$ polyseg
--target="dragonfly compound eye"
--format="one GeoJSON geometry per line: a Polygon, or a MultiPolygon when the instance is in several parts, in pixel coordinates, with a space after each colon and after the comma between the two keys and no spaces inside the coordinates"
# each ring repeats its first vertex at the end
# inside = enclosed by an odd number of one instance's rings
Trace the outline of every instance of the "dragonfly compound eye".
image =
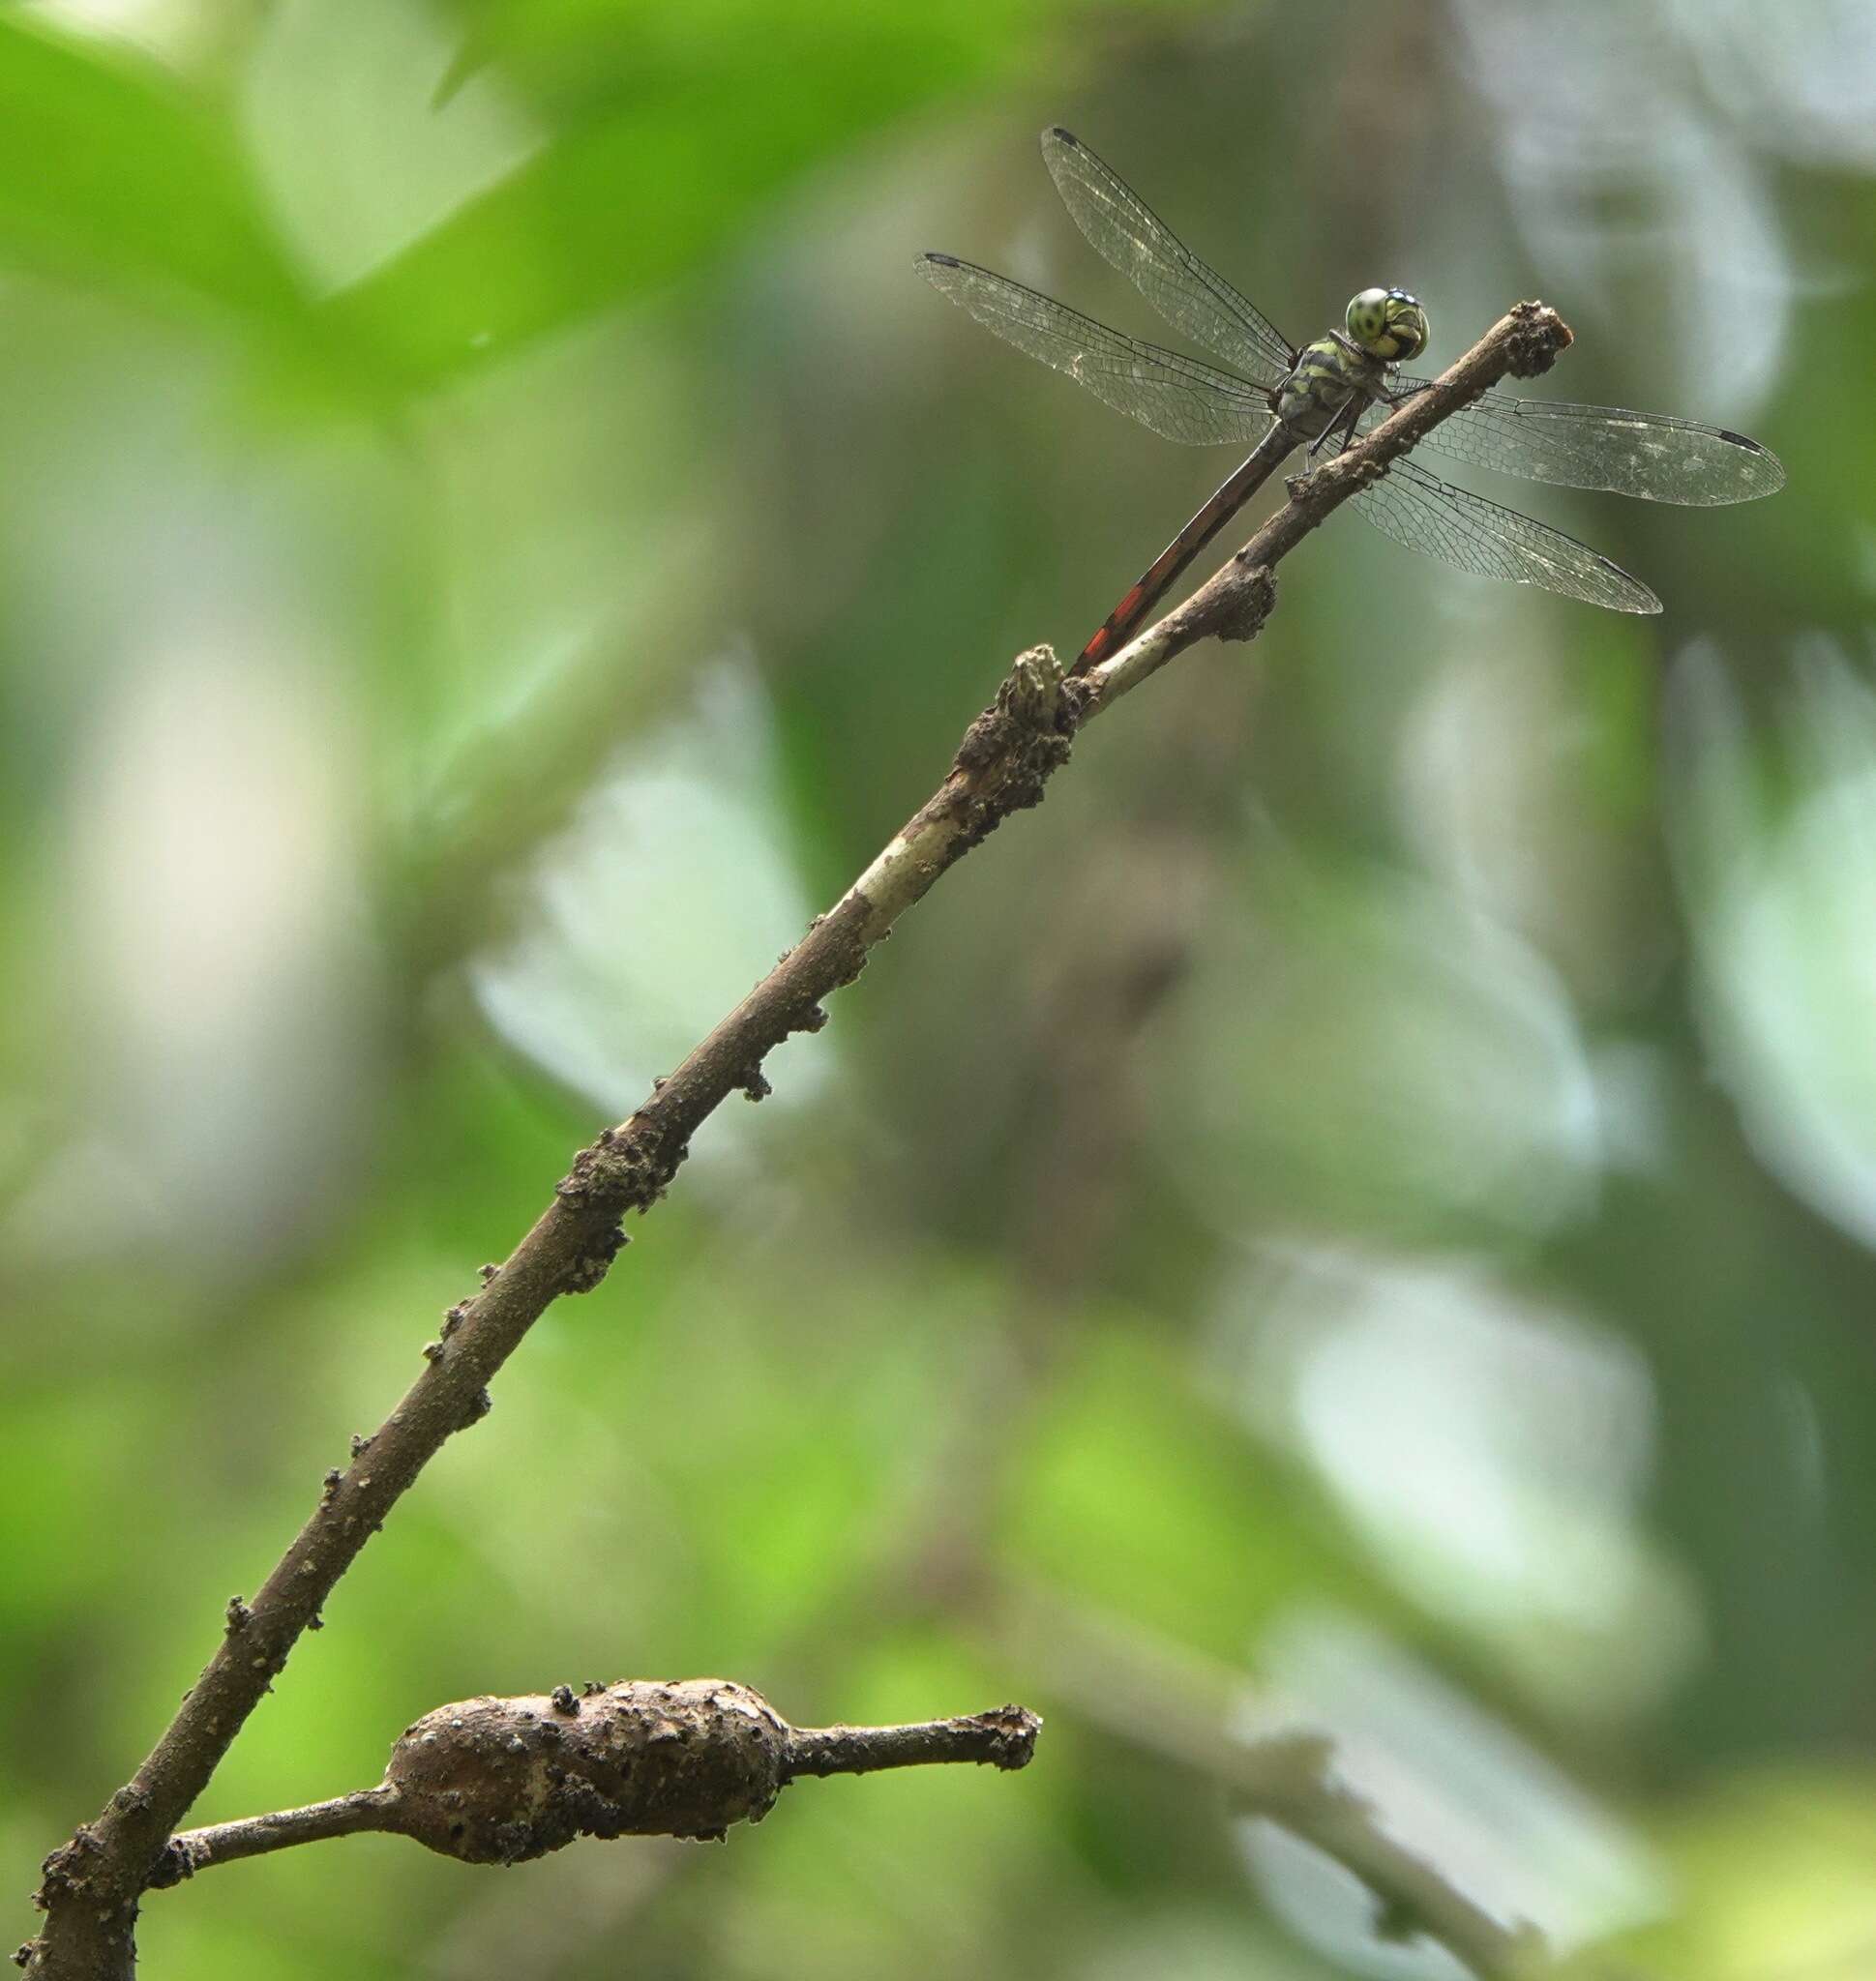
{"type": "Polygon", "coordinates": [[[1363,349],[1390,364],[1417,357],[1425,348],[1430,335],[1425,312],[1416,299],[1402,289],[1374,287],[1360,292],[1350,304],[1346,318],[1349,338],[1363,349]]]}

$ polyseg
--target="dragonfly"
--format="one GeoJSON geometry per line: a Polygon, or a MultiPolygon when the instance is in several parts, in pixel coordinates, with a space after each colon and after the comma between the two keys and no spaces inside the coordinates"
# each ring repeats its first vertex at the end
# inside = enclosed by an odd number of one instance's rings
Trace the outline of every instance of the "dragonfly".
{"type": "MultiPolygon", "coordinates": [[[[1349,303],[1343,327],[1299,349],[1263,312],[1194,252],[1085,143],[1058,126],[1042,134],[1044,160],[1069,214],[1096,251],[1132,281],[1163,319],[1231,366],[1228,370],[1108,327],[1025,285],[945,253],[923,253],[920,273],[983,326],[1169,440],[1194,445],[1252,444],[1250,453],[1129,589],[1083,649],[1071,672],[1086,672],[1123,643],[1205,547],[1293,452],[1343,448],[1433,382],[1398,370],[1423,353],[1430,330],[1419,300],[1400,287],[1368,287],[1349,303]]],[[[1489,392],[1441,424],[1417,445],[1459,461],[1536,482],[1697,507],[1726,504],[1775,493],[1786,478],[1776,456],[1742,433],[1682,418],[1489,392]]],[[[1597,551],[1540,521],[1444,482],[1406,457],[1353,500],[1367,519],[1395,542],[1467,572],[1535,586],[1616,611],[1656,614],[1662,606],[1653,590],[1597,551]]]]}

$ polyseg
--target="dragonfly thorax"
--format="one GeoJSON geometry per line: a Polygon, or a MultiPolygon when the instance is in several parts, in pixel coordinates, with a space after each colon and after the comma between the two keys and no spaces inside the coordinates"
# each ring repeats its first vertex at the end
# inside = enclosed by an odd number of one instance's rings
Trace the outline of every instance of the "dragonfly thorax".
{"type": "Polygon", "coordinates": [[[1353,298],[1346,312],[1347,336],[1367,353],[1389,365],[1417,358],[1427,346],[1430,331],[1425,311],[1416,298],[1399,287],[1369,287],[1353,298]]]}
{"type": "Polygon", "coordinates": [[[1314,439],[1357,397],[1365,400],[1380,393],[1385,369],[1381,360],[1333,332],[1299,350],[1294,368],[1273,394],[1273,410],[1285,427],[1307,438],[1314,439]]]}

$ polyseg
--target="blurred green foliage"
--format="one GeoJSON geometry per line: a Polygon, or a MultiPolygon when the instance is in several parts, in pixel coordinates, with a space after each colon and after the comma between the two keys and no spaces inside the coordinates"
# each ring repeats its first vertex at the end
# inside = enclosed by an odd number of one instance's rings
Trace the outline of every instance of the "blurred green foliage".
{"type": "Polygon", "coordinates": [[[372,1780],[401,1727],[446,1699],[601,1676],[732,1673],[799,1720],[917,1717],[1018,1697],[1049,1717],[1037,1766],[815,1785],[725,1850],[598,1845],[495,1876],[371,1837],[233,1867],[148,1903],[141,1940],[152,1975],[1269,1976],[1450,1976],[1437,1949],[1381,1941],[1358,1890],[1230,1805],[1222,1767],[1154,1730],[1168,1701],[1231,1744],[1295,1722],[1322,1728],[1386,1822],[1483,1905],[1649,1981],[1864,1981],[1876,1954],[1861,1862],[1871,1804],[1876,1240],[1876,700],[1869,682],[1876,386],[1843,340],[1871,286],[1876,55],[1857,6],[1203,5],[575,0],[44,0],[0,19],[0,1292],[9,1324],[0,1409],[0,1841],[20,1917],[37,1860],[121,1782],[346,1450],[406,1386],[437,1315],[520,1236],[577,1143],[628,1109],[921,801],[1013,651],[1042,636],[1070,651],[1227,466],[1152,441],[977,335],[911,277],[916,250],[954,249],[1157,336],[1055,207],[1029,133],[1066,121],[1295,336],[1371,281],[1410,282],[1447,358],[1520,294],[1556,302],[1580,337],[1549,390],[1719,419],[1764,436],[1792,469],[1775,502],[1699,515],[1557,496],[1532,502],[1649,578],[1668,611],[1644,627],[1431,570],[1339,521],[1292,560],[1266,637],[1194,655],[1084,740],[1048,800],[958,871],[772,1072],[774,1099],[728,1108],[601,1290],[554,1309],[355,1570],[215,1782],[203,1821],[324,1796],[372,1780]]]}

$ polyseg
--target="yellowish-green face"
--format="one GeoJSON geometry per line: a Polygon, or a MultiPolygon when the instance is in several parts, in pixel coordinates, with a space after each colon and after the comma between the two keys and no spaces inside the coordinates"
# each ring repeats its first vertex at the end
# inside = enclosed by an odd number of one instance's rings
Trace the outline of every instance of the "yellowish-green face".
{"type": "Polygon", "coordinates": [[[1411,361],[1424,350],[1430,338],[1427,317],[1417,299],[1403,289],[1374,287],[1362,291],[1351,301],[1345,322],[1350,339],[1363,350],[1388,364],[1411,361]]]}

